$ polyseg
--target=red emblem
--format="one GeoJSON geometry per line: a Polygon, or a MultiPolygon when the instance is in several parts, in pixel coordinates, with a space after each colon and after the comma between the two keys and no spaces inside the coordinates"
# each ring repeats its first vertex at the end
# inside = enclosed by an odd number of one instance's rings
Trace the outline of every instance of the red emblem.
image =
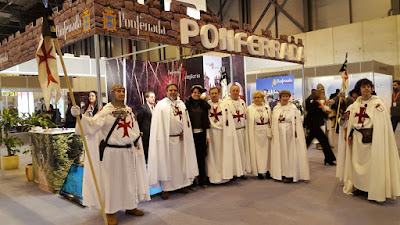
{"type": "Polygon", "coordinates": [[[222,112],[218,112],[217,114],[218,108],[218,107],[214,108],[213,109],[214,113],[211,112],[210,115],[210,117],[214,117],[215,118],[214,120],[215,124],[218,120],[219,122],[219,120],[218,116],[222,115],[222,112]]]}
{"type": "Polygon", "coordinates": [[[358,122],[358,124],[363,124],[364,122],[365,118],[369,118],[368,114],[366,114],[365,110],[367,109],[364,107],[360,107],[360,113],[356,113],[355,116],[355,117],[359,117],[358,122]]]}
{"type": "Polygon", "coordinates": [[[244,118],[244,114],[239,114],[239,111],[236,111],[237,114],[232,116],[234,117],[232,118],[238,118],[238,122],[240,122],[242,117],[243,118],[244,118]]]}
{"type": "Polygon", "coordinates": [[[126,119],[125,118],[121,118],[119,123],[118,124],[117,131],[120,128],[124,128],[124,132],[123,137],[127,136],[129,137],[128,129],[129,128],[127,127],[132,128],[130,124],[130,122],[126,122],[126,119]]]}
{"type": "Polygon", "coordinates": [[[43,62],[45,62],[47,74],[48,76],[48,87],[50,83],[51,82],[58,83],[54,78],[51,73],[48,62],[49,59],[56,59],[55,57],[51,55],[51,53],[53,46],[47,51],[45,47],[45,43],[44,40],[41,47],[42,53],[43,51],[43,56],[42,56],[38,54],[36,55],[39,57],[40,61],[39,60],[39,65],[43,62]]]}

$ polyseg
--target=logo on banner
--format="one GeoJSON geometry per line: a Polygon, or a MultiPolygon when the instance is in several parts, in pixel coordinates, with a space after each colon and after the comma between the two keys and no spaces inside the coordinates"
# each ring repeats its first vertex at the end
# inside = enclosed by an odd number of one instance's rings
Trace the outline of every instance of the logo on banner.
{"type": "Polygon", "coordinates": [[[103,17],[103,28],[104,30],[112,32],[117,31],[117,27],[116,26],[117,24],[116,19],[116,15],[109,5],[106,9],[105,7],[103,13],[102,11],[103,17]]]}
{"type": "Polygon", "coordinates": [[[83,13],[82,19],[83,31],[84,32],[86,33],[89,32],[90,28],[90,13],[88,9],[86,7],[83,13]]]}
{"type": "Polygon", "coordinates": [[[272,82],[272,86],[275,86],[279,84],[289,84],[293,83],[293,80],[290,78],[284,78],[280,79],[274,79],[272,82]]]}

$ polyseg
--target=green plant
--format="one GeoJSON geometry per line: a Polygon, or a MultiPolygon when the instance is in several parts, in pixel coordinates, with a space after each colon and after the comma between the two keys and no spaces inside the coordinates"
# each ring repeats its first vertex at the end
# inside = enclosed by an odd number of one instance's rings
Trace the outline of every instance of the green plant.
{"type": "Polygon", "coordinates": [[[52,114],[38,114],[34,113],[30,114],[25,112],[23,122],[24,126],[24,130],[29,130],[33,127],[40,126],[38,127],[47,128],[51,128],[56,127],[55,123],[51,121],[52,114]]]}
{"type": "Polygon", "coordinates": [[[21,124],[22,122],[17,113],[8,109],[4,109],[2,115],[0,115],[0,128],[2,132],[0,136],[0,145],[4,144],[6,147],[8,154],[8,156],[12,156],[16,153],[20,152],[21,151],[15,147],[20,146],[21,146],[25,143],[19,138],[15,136],[11,136],[10,133],[12,128],[18,124],[21,124]]]}
{"type": "Polygon", "coordinates": [[[304,106],[297,100],[292,101],[290,102],[292,103],[298,108],[301,113],[301,115],[304,115],[304,106]]]}

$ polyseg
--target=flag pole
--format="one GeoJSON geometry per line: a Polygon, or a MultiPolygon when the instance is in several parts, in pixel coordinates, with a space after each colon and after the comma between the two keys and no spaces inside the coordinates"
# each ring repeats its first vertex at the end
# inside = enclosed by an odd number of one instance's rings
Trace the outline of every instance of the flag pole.
{"type": "Polygon", "coordinates": [[[335,146],[335,137],[338,121],[339,114],[341,101],[341,94],[343,91],[343,87],[342,85],[341,92],[339,94],[339,101],[337,110],[336,115],[335,125],[333,133],[334,133],[333,137],[333,141],[332,145],[335,146]]]}
{"type": "MultiPolygon", "coordinates": [[[[343,92],[345,91],[345,88],[343,82],[343,77],[342,79],[341,91],[339,94],[339,101],[337,110],[336,114],[336,118],[334,131],[333,140],[333,147],[335,144],[335,137],[338,121],[339,114],[340,110],[341,98],[341,92],[343,92]]],[[[345,63],[343,63],[347,65],[347,59],[348,53],[346,53],[345,63]]]]}
{"type": "MultiPolygon", "coordinates": [[[[81,135],[84,146],[89,163],[93,178],[100,204],[101,208],[101,212],[104,220],[105,225],[108,225],[108,221],[106,216],[103,202],[98,184],[94,170],[92,161],[87,143],[86,137],[82,126],[80,117],[78,116],[76,117],[78,124],[79,128],[81,131],[81,135]]],[[[52,36],[52,40],[54,41],[55,45],[63,70],[65,78],[69,91],[69,92],[71,99],[73,107],[77,106],[76,103],[72,89],[72,88],[63,58],[59,42],[57,37],[53,38],[52,36]]],[[[52,25],[51,23],[50,28],[52,32],[55,28],[53,23],[52,25]]],[[[44,20],[47,20],[48,15],[46,13],[45,16],[44,20]]],[[[44,23],[43,26],[45,25],[44,23]]]]}

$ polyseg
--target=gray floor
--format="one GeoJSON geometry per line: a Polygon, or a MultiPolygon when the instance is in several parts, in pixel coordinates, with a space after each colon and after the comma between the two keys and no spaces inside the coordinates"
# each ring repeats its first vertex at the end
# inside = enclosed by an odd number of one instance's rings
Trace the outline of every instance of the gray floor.
{"type": "MultiPolygon", "coordinates": [[[[286,184],[270,180],[259,180],[253,177],[247,180],[241,180],[218,186],[211,186],[205,189],[199,188],[194,192],[186,195],[178,193],[170,195],[170,200],[164,201],[157,196],[149,202],[139,204],[141,209],[147,214],[143,217],[126,216],[121,211],[117,215],[120,224],[151,225],[162,225],[166,224],[183,225],[199,224],[216,225],[228,224],[232,225],[253,224],[283,224],[287,225],[296,224],[364,224],[382,224],[389,225],[400,224],[400,200],[389,200],[384,203],[380,204],[366,200],[365,197],[358,197],[343,194],[341,185],[335,177],[335,167],[323,166],[323,156],[321,151],[309,148],[309,154],[311,181],[292,184],[286,184]]],[[[23,169],[11,171],[0,170],[0,225],[36,224],[41,225],[59,224],[78,225],[98,225],[103,223],[101,215],[97,212],[74,204],[57,195],[44,192],[32,183],[27,183],[23,169]]]]}

